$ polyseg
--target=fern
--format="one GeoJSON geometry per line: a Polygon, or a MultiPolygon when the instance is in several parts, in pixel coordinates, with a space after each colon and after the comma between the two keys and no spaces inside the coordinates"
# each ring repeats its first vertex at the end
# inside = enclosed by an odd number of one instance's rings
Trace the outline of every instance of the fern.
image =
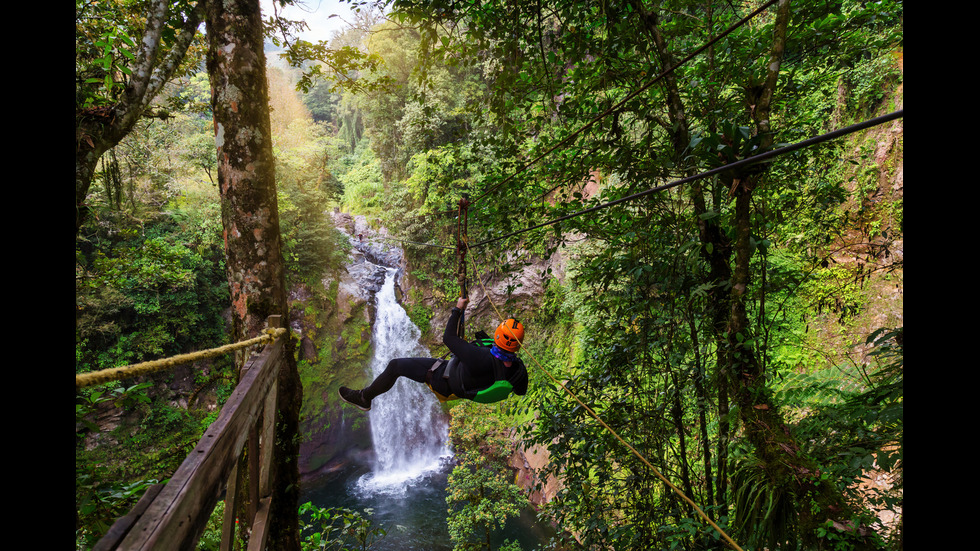
{"type": "Polygon", "coordinates": [[[794,548],[797,535],[795,530],[797,513],[796,497],[783,485],[776,484],[774,478],[767,470],[764,462],[751,454],[742,458],[732,476],[732,498],[734,506],[734,526],[742,541],[752,544],[757,547],[765,546],[771,549],[776,549],[789,542],[789,548],[794,548]]]}

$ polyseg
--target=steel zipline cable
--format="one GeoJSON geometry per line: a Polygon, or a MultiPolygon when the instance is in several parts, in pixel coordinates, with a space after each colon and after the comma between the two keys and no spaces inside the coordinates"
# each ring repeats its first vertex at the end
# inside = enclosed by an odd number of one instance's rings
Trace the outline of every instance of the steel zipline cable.
{"type": "Polygon", "coordinates": [[[779,156],[834,139],[862,130],[886,123],[903,117],[904,110],[899,110],[888,114],[867,120],[847,127],[749,157],[687,177],[591,207],[519,230],[474,243],[470,247],[475,248],[527,232],[556,224],[566,220],[590,213],[685,184],[726,172],[765,162],[779,156]]]}
{"type": "Polygon", "coordinates": [[[499,182],[490,187],[472,202],[477,203],[495,190],[526,170],[548,155],[566,144],[604,118],[616,112],[628,102],[695,57],[779,1],[780,0],[770,0],[715,37],[704,44],[639,88],[628,94],[621,100],[580,127],[545,151],[499,182]]]}
{"type": "MultiPolygon", "coordinates": [[[[900,110],[858,123],[779,148],[775,149],[661,185],[617,199],[600,204],[512,232],[473,243],[468,245],[471,248],[479,247],[537,229],[549,226],[577,217],[685,184],[729,171],[743,168],[768,161],[778,156],[794,152],[801,149],[839,138],[846,135],[902,118],[905,110],[900,110]]],[[[430,243],[410,242],[416,245],[436,248],[455,249],[455,247],[430,243]]]]}
{"type": "MultiPolygon", "coordinates": [[[[539,161],[575,138],[606,117],[616,112],[628,102],[709,48],[717,42],[733,32],[778,2],[780,0],[770,0],[764,4],[677,62],[637,89],[631,92],[618,102],[583,125],[525,164],[501,181],[493,185],[482,193],[475,199],[471,200],[470,204],[475,203],[491,194],[495,190],[528,169],[539,161]]],[[[438,248],[453,248],[442,245],[425,243],[409,242],[416,245],[438,248]]],[[[434,214],[438,216],[452,214],[451,209],[434,214]]]]}

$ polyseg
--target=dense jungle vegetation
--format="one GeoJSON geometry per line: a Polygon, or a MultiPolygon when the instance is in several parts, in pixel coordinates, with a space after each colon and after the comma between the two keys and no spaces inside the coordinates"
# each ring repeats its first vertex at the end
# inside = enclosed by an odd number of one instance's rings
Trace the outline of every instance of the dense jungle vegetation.
{"type": "MultiPolygon", "coordinates": [[[[363,216],[408,242],[455,245],[458,201],[469,196],[470,286],[506,279],[533,262],[546,266],[538,276],[546,292],[530,301],[497,305],[519,315],[529,330],[524,353],[532,383],[529,395],[483,411],[475,428],[454,417],[453,432],[466,464],[504,470],[500,450],[516,444],[546,446],[561,489],[539,513],[562,529],[558,549],[727,549],[705,516],[746,549],[901,549],[903,545],[903,119],[620,203],[612,201],[903,108],[903,5],[902,1],[804,0],[771,3],[747,22],[741,20],[765,3],[700,0],[588,2],[396,0],[363,5],[358,20],[326,44],[281,39],[289,24],[271,25],[267,56],[277,184],[287,282],[325,295],[331,278],[347,258],[348,244],[325,214],[335,208],[363,216]],[[565,216],[560,223],[515,233],[565,216]]],[[[76,235],[76,372],[87,372],[227,343],[227,288],[208,77],[195,42],[183,66],[131,133],[102,156],[84,202],[88,213],[76,235]]],[[[151,482],[166,479],[196,442],[234,386],[232,360],[221,359],[150,379],[89,389],[76,394],[76,543],[87,549],[151,482]]],[[[140,2],[91,3],[76,1],[76,113],[94,111],[115,101],[140,33],[140,2]]],[[[405,306],[423,329],[434,315],[458,295],[455,251],[405,243],[413,283],[405,306]]],[[[479,548],[478,531],[457,508],[451,519],[458,548],[479,548]]],[[[507,503],[521,500],[505,487],[507,503]]]]}

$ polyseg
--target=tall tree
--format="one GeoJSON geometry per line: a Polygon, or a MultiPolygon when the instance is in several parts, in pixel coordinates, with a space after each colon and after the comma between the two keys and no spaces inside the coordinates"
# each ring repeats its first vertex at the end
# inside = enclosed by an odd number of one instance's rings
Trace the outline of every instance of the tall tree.
{"type": "Polygon", "coordinates": [[[130,19],[137,18],[137,14],[115,13],[116,18],[94,10],[100,7],[97,3],[76,3],[76,41],[83,44],[76,44],[76,235],[87,215],[86,199],[99,159],[131,131],[140,118],[151,114],[150,106],[165,84],[176,75],[195,36],[203,15],[205,1],[172,3],[164,0],[145,2],[145,20],[138,48],[126,31],[130,19]],[[94,36],[80,39],[83,28],[102,28],[94,36]],[[109,25],[93,25],[90,20],[112,21],[109,25]]]}
{"type": "MultiPolygon", "coordinates": [[[[730,314],[726,334],[730,353],[728,375],[732,400],[737,405],[744,429],[775,488],[794,495],[798,503],[815,503],[821,513],[815,515],[805,508],[799,508],[799,527],[804,539],[811,545],[816,543],[812,538],[829,514],[838,530],[858,532],[853,523],[860,509],[851,504],[833,483],[819,476],[819,466],[799,452],[800,447],[782,416],[768,386],[747,311],[748,292],[752,285],[751,257],[754,251],[752,210],[753,192],[761,183],[761,171],[750,168],[748,173],[732,174],[727,180],[731,195],[735,197],[733,250],[734,260],[730,290],[730,314]]],[[[769,61],[763,75],[749,75],[744,86],[746,109],[754,124],[760,152],[770,150],[775,142],[770,117],[785,48],[790,16],[790,0],[780,0],[775,15],[769,61]]],[[[854,549],[876,549],[876,542],[869,538],[855,537],[850,542],[854,549]]]]}
{"type": "MultiPolygon", "coordinates": [[[[231,292],[235,339],[243,339],[260,334],[269,315],[288,315],[277,196],[260,5],[258,0],[233,0],[224,2],[209,2],[206,18],[209,44],[207,65],[212,87],[212,103],[229,286],[231,292]]],[[[299,414],[302,398],[302,389],[292,349],[292,340],[287,337],[284,363],[279,374],[271,520],[268,546],[272,549],[299,550],[298,510],[299,488],[298,482],[299,414]]]]}

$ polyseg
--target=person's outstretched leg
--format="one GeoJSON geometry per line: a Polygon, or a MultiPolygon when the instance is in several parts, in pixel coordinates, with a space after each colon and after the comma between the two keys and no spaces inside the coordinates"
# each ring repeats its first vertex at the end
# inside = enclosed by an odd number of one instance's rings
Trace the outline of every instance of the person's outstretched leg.
{"type": "Polygon", "coordinates": [[[339,391],[342,399],[365,411],[370,410],[372,400],[377,396],[386,392],[392,388],[399,377],[406,377],[416,382],[425,383],[426,373],[436,360],[429,358],[397,358],[390,361],[383,373],[376,378],[369,386],[362,390],[353,390],[342,386],[339,391]]]}

